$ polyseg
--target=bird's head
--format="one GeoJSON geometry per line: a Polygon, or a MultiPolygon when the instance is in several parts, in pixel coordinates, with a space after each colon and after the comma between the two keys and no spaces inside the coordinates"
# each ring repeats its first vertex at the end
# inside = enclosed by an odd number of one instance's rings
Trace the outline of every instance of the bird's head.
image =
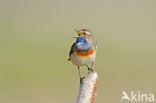
{"type": "Polygon", "coordinates": [[[84,37],[85,37],[87,42],[91,43],[92,41],[92,35],[90,31],[86,29],[78,29],[80,30],[75,29],[75,31],[76,31],[78,36],[77,37],[83,36],[84,37]]]}

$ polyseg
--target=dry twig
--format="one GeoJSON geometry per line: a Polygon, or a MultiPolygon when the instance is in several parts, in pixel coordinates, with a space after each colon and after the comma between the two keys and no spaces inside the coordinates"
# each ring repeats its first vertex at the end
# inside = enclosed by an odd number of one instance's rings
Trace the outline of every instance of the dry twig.
{"type": "Polygon", "coordinates": [[[83,78],[81,83],[80,84],[79,92],[78,95],[76,103],[94,103],[95,98],[97,89],[98,75],[95,71],[88,71],[90,72],[83,77],[85,78],[83,78]]]}

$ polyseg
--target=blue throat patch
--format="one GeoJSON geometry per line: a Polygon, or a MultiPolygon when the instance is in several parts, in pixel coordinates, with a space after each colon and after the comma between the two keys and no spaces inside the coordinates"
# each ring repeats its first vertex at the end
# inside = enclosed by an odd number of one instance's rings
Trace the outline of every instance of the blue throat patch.
{"type": "Polygon", "coordinates": [[[76,41],[76,47],[77,51],[81,52],[85,52],[89,50],[91,47],[91,46],[87,41],[86,43],[86,38],[82,36],[80,37],[78,37],[76,41]]]}

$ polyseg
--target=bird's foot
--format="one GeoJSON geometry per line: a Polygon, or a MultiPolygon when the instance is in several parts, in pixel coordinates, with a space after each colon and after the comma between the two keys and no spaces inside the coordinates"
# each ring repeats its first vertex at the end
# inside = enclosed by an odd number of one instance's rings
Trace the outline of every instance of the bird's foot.
{"type": "Polygon", "coordinates": [[[80,84],[84,83],[83,82],[84,77],[80,77],[80,84]]]}
{"type": "Polygon", "coordinates": [[[88,68],[88,72],[94,72],[93,68],[88,68]]]}

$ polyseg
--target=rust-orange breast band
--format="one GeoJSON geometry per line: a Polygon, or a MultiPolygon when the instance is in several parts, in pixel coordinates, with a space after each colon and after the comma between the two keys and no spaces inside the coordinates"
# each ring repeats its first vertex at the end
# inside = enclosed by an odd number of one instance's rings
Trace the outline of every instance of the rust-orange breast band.
{"type": "Polygon", "coordinates": [[[94,52],[93,47],[91,48],[87,51],[83,52],[79,51],[76,51],[76,53],[77,55],[82,57],[86,57],[93,54],[94,52]]]}

